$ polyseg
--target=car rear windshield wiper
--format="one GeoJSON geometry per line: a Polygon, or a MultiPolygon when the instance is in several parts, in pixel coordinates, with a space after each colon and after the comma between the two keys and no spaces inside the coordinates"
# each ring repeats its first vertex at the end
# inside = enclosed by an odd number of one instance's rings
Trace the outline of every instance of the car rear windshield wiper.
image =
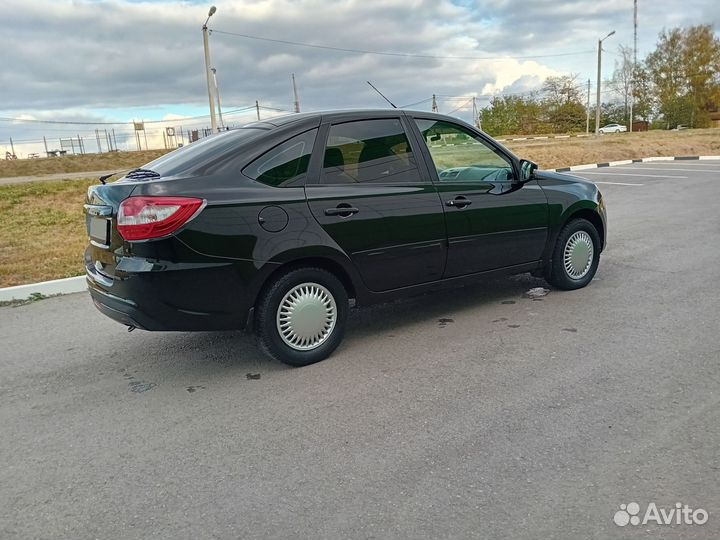
{"type": "Polygon", "coordinates": [[[103,184],[106,184],[106,180],[116,175],[127,172],[126,178],[135,179],[141,179],[158,178],[162,175],[154,171],[147,169],[139,168],[134,169],[127,169],[104,175],[99,177],[99,181],[103,184]]]}

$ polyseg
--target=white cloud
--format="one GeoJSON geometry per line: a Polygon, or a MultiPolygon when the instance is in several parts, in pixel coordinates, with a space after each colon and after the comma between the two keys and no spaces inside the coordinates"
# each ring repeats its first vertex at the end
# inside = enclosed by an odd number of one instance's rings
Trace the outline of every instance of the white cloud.
{"type": "MultiPolygon", "coordinates": [[[[291,109],[292,97],[289,74],[295,72],[304,109],[386,105],[364,82],[370,79],[397,104],[415,102],[433,95],[473,95],[524,91],[540,84],[546,76],[579,71],[581,78],[594,78],[596,39],[613,28],[618,34],[605,45],[610,53],[618,43],[632,43],[632,3],[625,0],[559,2],[555,0],[482,0],[467,2],[444,0],[265,0],[220,2],[209,26],[218,30],[353,49],[441,55],[499,57],[492,60],[414,58],[351,53],[293,46],[212,33],[210,40],[225,109],[254,104],[256,99],[266,106],[291,109]],[[508,57],[561,53],[586,50],[582,55],[516,60],[508,57]]],[[[93,117],[93,109],[136,108],[162,104],[203,106],[207,98],[200,27],[210,5],[169,2],[5,0],[3,8],[3,35],[0,109],[13,115],[93,117]]],[[[641,3],[641,50],[651,49],[658,31],[665,25],[712,23],[718,19],[712,0],[657,0],[651,8],[641,3]]],[[[441,103],[441,112],[458,105],[441,103]]],[[[612,60],[607,60],[607,75],[612,69],[612,60]]]]}

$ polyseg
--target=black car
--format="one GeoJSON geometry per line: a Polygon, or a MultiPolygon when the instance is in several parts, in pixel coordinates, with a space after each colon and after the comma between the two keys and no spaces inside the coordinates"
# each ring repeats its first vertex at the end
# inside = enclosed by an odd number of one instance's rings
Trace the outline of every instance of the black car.
{"type": "Polygon", "coordinates": [[[492,273],[535,273],[562,290],[585,287],[595,274],[606,237],[606,216],[601,194],[594,184],[568,175],[538,171],[534,163],[520,159],[484,133],[454,118],[432,113],[395,110],[356,110],[296,114],[256,123],[207,138],[170,153],[113,182],[89,188],[85,207],[90,244],[85,255],[88,286],[94,303],[102,313],[132,328],[172,331],[242,329],[252,322],[261,348],[271,356],[296,367],[325,359],[343,339],[350,297],[360,306],[443,287],[467,284],[492,273]]]}

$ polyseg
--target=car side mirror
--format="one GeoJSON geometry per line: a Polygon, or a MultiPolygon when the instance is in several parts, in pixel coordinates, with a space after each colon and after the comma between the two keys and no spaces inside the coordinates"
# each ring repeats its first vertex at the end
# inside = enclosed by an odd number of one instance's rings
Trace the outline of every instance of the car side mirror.
{"type": "Polygon", "coordinates": [[[441,134],[439,133],[434,133],[436,134],[431,134],[430,139],[430,141],[434,141],[433,142],[437,141],[441,139],[441,134]]]}
{"type": "Polygon", "coordinates": [[[519,183],[523,184],[533,179],[535,171],[538,169],[538,165],[535,163],[529,160],[522,159],[520,162],[520,174],[519,183]]]}

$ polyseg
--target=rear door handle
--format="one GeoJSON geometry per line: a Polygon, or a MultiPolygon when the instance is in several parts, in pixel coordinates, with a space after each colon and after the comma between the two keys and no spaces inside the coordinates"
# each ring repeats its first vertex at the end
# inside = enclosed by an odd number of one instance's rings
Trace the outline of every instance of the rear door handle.
{"type": "Polygon", "coordinates": [[[335,216],[348,217],[359,212],[359,209],[354,207],[348,206],[339,206],[335,208],[324,209],[324,214],[327,216],[335,216]]]}
{"type": "Polygon", "coordinates": [[[463,196],[459,196],[454,199],[446,201],[446,206],[459,208],[463,208],[472,204],[471,200],[463,196]]]}

